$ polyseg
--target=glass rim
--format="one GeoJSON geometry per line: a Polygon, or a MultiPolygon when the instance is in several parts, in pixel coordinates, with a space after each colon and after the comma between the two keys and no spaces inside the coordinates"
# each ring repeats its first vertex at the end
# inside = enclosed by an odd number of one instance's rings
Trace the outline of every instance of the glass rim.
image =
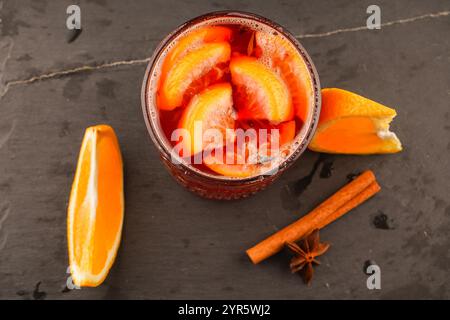
{"type": "MultiPolygon", "coordinates": [[[[162,39],[154,51],[147,65],[141,89],[141,105],[147,130],[154,144],[165,159],[171,162],[172,152],[160,138],[158,132],[163,129],[155,126],[154,117],[150,115],[152,106],[157,111],[155,103],[149,103],[148,94],[149,82],[159,59],[168,45],[172,43],[182,32],[194,25],[210,20],[218,18],[241,18],[251,20],[269,27],[279,32],[291,42],[297,50],[306,64],[312,83],[314,104],[311,106],[310,115],[307,120],[303,125],[302,129],[297,133],[296,137],[298,144],[295,148],[290,151],[289,156],[273,165],[278,165],[277,173],[284,171],[294,163],[306,149],[317,127],[319,117],[321,108],[321,96],[320,92],[321,88],[318,73],[307,51],[293,35],[283,27],[269,19],[254,13],[234,10],[226,10],[210,12],[196,17],[187,21],[180,25],[162,39]]],[[[228,177],[224,176],[211,174],[196,168],[191,164],[185,163],[180,157],[180,161],[173,165],[179,166],[200,178],[233,184],[251,183],[259,181],[268,176],[268,172],[273,171],[274,166],[271,166],[269,170],[264,171],[256,175],[243,178],[228,177]]]]}

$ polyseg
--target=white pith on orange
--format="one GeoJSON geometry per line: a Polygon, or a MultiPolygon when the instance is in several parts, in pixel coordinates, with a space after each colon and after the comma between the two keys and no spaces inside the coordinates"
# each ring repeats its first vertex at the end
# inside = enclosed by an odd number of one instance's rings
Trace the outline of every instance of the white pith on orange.
{"type": "Polygon", "coordinates": [[[98,286],[103,282],[114,262],[120,242],[124,213],[123,176],[122,159],[117,138],[112,128],[105,125],[97,125],[86,129],[80,152],[75,176],[69,201],[67,223],[67,231],[70,268],[74,284],[80,286],[98,286]]]}

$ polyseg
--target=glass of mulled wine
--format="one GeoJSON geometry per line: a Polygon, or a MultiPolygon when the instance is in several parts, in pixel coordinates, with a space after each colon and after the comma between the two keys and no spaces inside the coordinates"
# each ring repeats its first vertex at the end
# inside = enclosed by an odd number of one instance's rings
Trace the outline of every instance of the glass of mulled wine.
{"type": "Polygon", "coordinates": [[[218,199],[236,199],[250,195],[266,187],[299,158],[311,139],[318,121],[321,103],[319,78],[310,57],[294,36],[276,23],[255,14],[228,11],[210,13],[186,22],[171,33],[160,43],[148,65],[142,87],[142,107],[148,131],[165,165],[176,180],[190,190],[204,197],[218,199]]]}

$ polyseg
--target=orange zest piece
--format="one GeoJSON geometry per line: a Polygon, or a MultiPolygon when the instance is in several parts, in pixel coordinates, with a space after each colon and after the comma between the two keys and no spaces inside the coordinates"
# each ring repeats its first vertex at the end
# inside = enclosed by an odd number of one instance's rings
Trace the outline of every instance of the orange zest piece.
{"type": "Polygon", "coordinates": [[[240,106],[238,106],[240,118],[245,119],[268,120],[273,123],[278,123],[292,119],[293,115],[291,96],[287,87],[278,75],[255,58],[244,56],[233,57],[230,63],[230,69],[233,83],[237,88],[237,94],[240,106]]]}
{"type": "Polygon", "coordinates": [[[395,153],[402,150],[402,144],[394,133],[389,131],[389,126],[396,114],[395,110],[351,92],[345,90],[334,88],[322,89],[322,108],[318,127],[308,149],[320,152],[350,154],[370,154],[395,153]]]}
{"type": "Polygon", "coordinates": [[[100,285],[106,277],[115,259],[120,242],[124,213],[123,177],[122,160],[117,138],[112,128],[106,125],[97,125],[87,129],[82,143],[68,207],[67,227],[68,247],[71,273],[74,284],[80,286],[87,286],[94,287],[100,285]]]}
{"type": "Polygon", "coordinates": [[[258,31],[256,34],[256,42],[258,49],[258,58],[262,61],[268,62],[271,67],[279,73],[288,87],[291,94],[295,115],[304,122],[306,122],[309,111],[312,107],[313,103],[313,87],[311,77],[306,64],[297,51],[293,44],[288,39],[270,33],[258,31]]]}
{"type": "Polygon", "coordinates": [[[221,83],[209,87],[197,95],[193,97],[184,111],[178,127],[187,130],[190,135],[190,141],[183,141],[183,157],[190,156],[202,151],[208,146],[212,148],[221,147],[227,142],[234,142],[234,134],[227,134],[226,129],[234,129],[234,113],[232,95],[232,89],[230,83],[221,83]],[[208,129],[217,129],[222,135],[223,140],[215,142],[214,137],[206,137],[205,134],[208,129]],[[201,136],[197,137],[195,129],[196,125],[200,127],[205,139],[201,136]]]}
{"type": "Polygon", "coordinates": [[[184,95],[191,84],[196,80],[207,74],[218,65],[229,61],[231,52],[230,46],[228,42],[214,42],[204,44],[203,46],[188,53],[183,57],[176,61],[161,81],[157,96],[157,103],[159,108],[165,110],[171,110],[182,105],[184,95]]]}

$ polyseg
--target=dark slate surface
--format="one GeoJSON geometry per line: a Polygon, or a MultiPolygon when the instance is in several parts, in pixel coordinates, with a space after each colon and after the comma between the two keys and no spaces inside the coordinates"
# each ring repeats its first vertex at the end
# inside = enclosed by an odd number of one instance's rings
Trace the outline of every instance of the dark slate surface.
{"type": "MultiPolygon", "coordinates": [[[[320,160],[315,173],[311,171],[320,155],[308,152],[273,186],[251,198],[242,201],[220,202],[203,200],[179,187],[164,169],[147,134],[140,108],[140,89],[145,67],[143,63],[107,68],[34,82],[11,85],[0,101],[0,298],[16,299],[183,298],[257,298],[290,299],[326,298],[338,299],[361,298],[450,298],[449,268],[450,186],[449,156],[450,152],[450,39],[450,19],[448,15],[400,22],[375,31],[344,32],[325,37],[313,37],[300,40],[312,56],[324,87],[334,86],[355,91],[397,109],[398,115],[393,126],[406,148],[401,154],[376,156],[334,156],[320,160]],[[80,143],[85,127],[106,122],[116,129],[121,143],[126,173],[126,215],[122,243],[116,263],[104,284],[97,288],[64,292],[68,262],[66,246],[66,207],[80,143]],[[368,168],[374,170],[383,188],[379,195],[322,231],[322,239],[333,245],[323,258],[312,287],[306,287],[298,276],[289,274],[287,253],[282,253],[255,267],[244,254],[245,249],[308,211],[347,181],[347,176],[368,168]],[[367,290],[363,266],[367,260],[374,260],[382,269],[382,290],[367,290]],[[313,181],[298,198],[287,195],[285,186],[310,174],[313,181]],[[383,213],[387,216],[388,229],[383,228],[383,213]],[[324,167],[331,170],[331,177],[321,173],[324,167]]],[[[160,39],[179,24],[197,15],[219,9],[238,9],[255,12],[277,21],[296,35],[313,34],[365,25],[367,1],[171,1],[81,1],[83,31],[73,43],[66,43],[65,9],[72,1],[4,1],[0,2],[0,89],[4,90],[8,81],[21,80],[59,70],[148,57],[160,39]]],[[[382,23],[450,10],[448,1],[381,1],[382,23]]]]}

